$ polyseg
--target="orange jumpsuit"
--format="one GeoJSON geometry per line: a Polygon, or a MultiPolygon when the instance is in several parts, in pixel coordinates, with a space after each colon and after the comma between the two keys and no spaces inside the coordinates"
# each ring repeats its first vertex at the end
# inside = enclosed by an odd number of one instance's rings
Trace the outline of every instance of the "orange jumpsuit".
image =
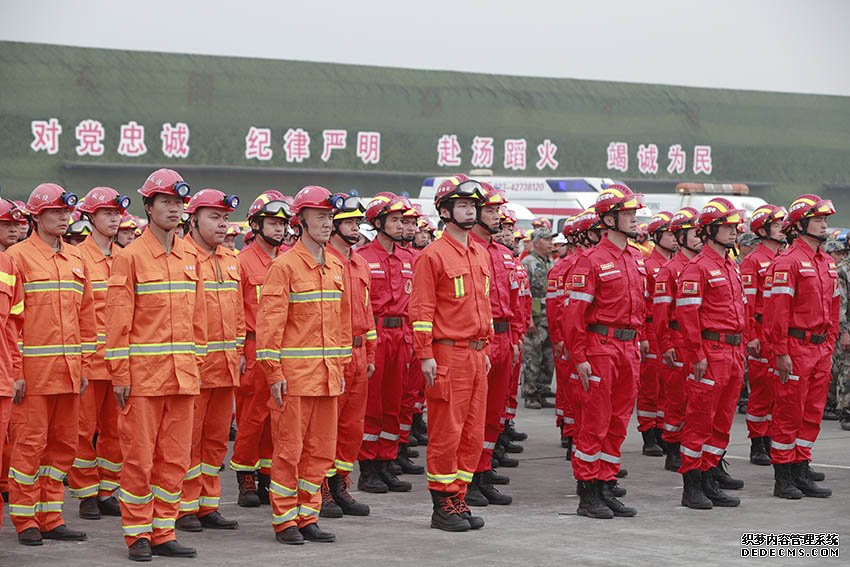
{"type": "MultiPolygon", "coordinates": [[[[104,255],[93,237],[89,236],[78,248],[81,254],[92,286],[97,327],[97,350],[93,358],[88,388],[80,398],[78,446],[75,460],[68,479],[68,485],[72,496],[83,499],[100,495],[107,496],[117,489],[122,462],[117,423],[118,408],[114,398],[111,379],[104,359],[106,342],[106,305],[107,285],[113,257],[104,255]],[[97,430],[98,436],[96,450],[92,440],[97,430]]],[[[121,249],[115,246],[112,253],[121,249]]]]}
{"type": "Polygon", "coordinates": [[[64,498],[63,478],[71,469],[77,449],[79,394],[82,376],[88,378],[96,345],[96,327],[91,286],[79,249],[63,244],[58,254],[35,233],[30,238],[10,248],[8,253],[16,263],[23,284],[24,296],[24,319],[22,331],[23,378],[26,382],[26,394],[21,404],[13,407],[10,422],[11,441],[13,446],[10,468],[10,515],[18,533],[33,527],[45,532],[64,524],[61,512],[64,498]]]}
{"type": "Polygon", "coordinates": [[[259,245],[252,245],[243,249],[237,257],[241,268],[241,288],[246,330],[246,340],[244,350],[246,361],[246,368],[236,393],[236,420],[238,428],[230,463],[231,469],[237,472],[260,472],[269,476],[271,467],[272,449],[268,403],[269,399],[269,390],[262,367],[256,363],[256,339],[257,315],[262,287],[273,260],[259,245]]]}
{"type": "Polygon", "coordinates": [[[139,539],[150,539],[152,546],[175,540],[174,529],[184,477],[189,467],[192,432],[194,396],[198,395],[200,378],[198,368],[207,349],[206,338],[207,328],[202,276],[195,247],[174,236],[172,251],[168,255],[151,230],[147,230],[126,248],[114,260],[107,293],[107,339],[106,360],[115,386],[130,386],[130,393],[118,422],[124,462],[121,472],[119,496],[125,540],[129,547],[139,539]]]}
{"type": "Polygon", "coordinates": [[[218,509],[221,492],[219,474],[226,455],[234,400],[234,391],[239,381],[239,362],[244,345],[245,327],[241,293],[239,264],[235,253],[219,245],[214,253],[206,253],[189,234],[185,240],[196,248],[201,272],[204,278],[203,285],[207,316],[207,354],[199,370],[202,377],[200,395],[195,398],[190,466],[184,480],[179,515],[195,514],[200,518],[218,509]]]}
{"type": "Polygon", "coordinates": [[[337,398],[343,392],[344,367],[352,355],[351,314],[348,294],[344,286],[344,267],[335,255],[326,253],[324,266],[319,264],[300,240],[292,249],[276,259],[268,273],[262,292],[257,322],[257,362],[263,366],[269,385],[285,380],[287,391],[281,408],[272,399],[269,403],[274,446],[270,490],[274,531],[279,532],[295,525],[301,528],[318,521],[322,499],[319,490],[327,471],[333,466],[336,447],[337,421],[337,398]]]}
{"type": "Polygon", "coordinates": [[[419,359],[436,359],[437,373],[433,386],[426,386],[426,398],[429,410],[429,441],[427,455],[427,477],[429,490],[464,497],[482,452],[488,387],[485,357],[489,352],[489,341],[494,337],[489,291],[491,278],[489,256],[486,250],[470,238],[466,247],[445,231],[442,237],[427,247],[416,261],[410,307],[410,318],[413,323],[415,353],[419,359]]]}
{"type": "MultiPolygon", "coordinates": [[[[22,365],[21,355],[17,345],[20,328],[22,321],[20,317],[23,311],[23,289],[21,280],[14,262],[6,253],[0,252],[0,327],[2,331],[0,338],[0,455],[4,452],[8,426],[12,407],[13,383],[21,375],[22,365]]],[[[4,503],[0,498],[0,527],[2,522],[4,503]]]]}
{"type": "Polygon", "coordinates": [[[362,441],[368,389],[367,365],[375,363],[375,354],[377,337],[369,293],[371,282],[370,268],[367,261],[355,251],[351,252],[350,258],[346,259],[333,247],[327,245],[326,250],[336,256],[345,265],[344,284],[350,295],[352,336],[352,360],[344,367],[345,388],[338,401],[338,420],[336,454],[333,466],[327,473],[328,478],[335,475],[346,476],[352,472],[362,441]]]}

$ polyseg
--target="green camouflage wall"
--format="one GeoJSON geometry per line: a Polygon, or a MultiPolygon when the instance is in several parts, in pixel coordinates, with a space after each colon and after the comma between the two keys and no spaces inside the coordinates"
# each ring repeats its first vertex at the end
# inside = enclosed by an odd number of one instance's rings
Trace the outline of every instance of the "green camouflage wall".
{"type": "Polygon", "coordinates": [[[39,181],[54,180],[81,194],[95,184],[109,184],[132,192],[154,167],[169,166],[181,171],[193,187],[213,186],[248,197],[272,185],[290,192],[308,183],[322,183],[339,190],[358,187],[364,195],[382,189],[417,193],[421,178],[434,173],[469,170],[473,136],[493,137],[496,174],[618,177],[646,191],[671,190],[676,181],[751,182],[756,194],[783,201],[804,190],[825,192],[850,211],[850,127],[850,97],[802,95],[382,68],[346,65],[135,52],[0,42],[0,181],[6,195],[24,196],[39,181]],[[84,119],[100,120],[105,132],[103,156],[77,156],[75,126],[84,119]],[[188,158],[166,158],[161,149],[160,128],[163,123],[186,123],[190,130],[188,158]],[[32,121],[57,118],[63,129],[56,155],[33,151],[32,121]],[[128,158],[117,153],[120,126],[132,120],[145,126],[146,155],[128,158]],[[245,158],[246,136],[251,126],[271,129],[273,157],[268,162],[245,158]],[[282,136],[290,128],[309,132],[311,156],[298,164],[286,162],[282,136]],[[381,132],[380,162],[366,165],[356,154],[357,132],[381,132]],[[528,147],[525,171],[504,169],[504,139],[526,139],[528,147]],[[443,134],[456,134],[460,149],[461,166],[439,167],[437,160],[437,142],[443,134]],[[323,129],[347,129],[347,149],[333,151],[327,163],[321,159],[323,129]],[[609,170],[607,148],[613,141],[628,143],[629,166],[626,172],[609,170]],[[640,173],[637,156],[640,143],[658,145],[658,173],[640,173]],[[547,138],[557,146],[558,169],[537,170],[538,147],[547,138]],[[687,154],[686,172],[667,174],[667,148],[680,143],[687,154]],[[694,145],[711,145],[712,173],[692,172],[694,145]]]}

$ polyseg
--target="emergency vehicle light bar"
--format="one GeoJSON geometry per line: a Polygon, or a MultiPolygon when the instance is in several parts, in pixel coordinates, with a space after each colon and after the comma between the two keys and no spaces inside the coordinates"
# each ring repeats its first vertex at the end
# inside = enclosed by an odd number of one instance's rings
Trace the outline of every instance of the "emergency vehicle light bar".
{"type": "Polygon", "coordinates": [[[680,194],[705,193],[718,194],[745,195],[749,195],[749,187],[745,184],[722,184],[700,183],[680,183],[676,185],[676,192],[680,194]]]}

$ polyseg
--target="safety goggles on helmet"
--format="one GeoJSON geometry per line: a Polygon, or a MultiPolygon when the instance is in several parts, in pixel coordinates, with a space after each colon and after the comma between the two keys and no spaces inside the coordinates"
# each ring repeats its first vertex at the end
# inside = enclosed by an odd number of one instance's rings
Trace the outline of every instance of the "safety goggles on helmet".
{"type": "Polygon", "coordinates": [[[356,193],[349,195],[342,194],[335,196],[341,198],[336,200],[336,204],[335,208],[337,212],[334,215],[334,220],[343,220],[353,218],[363,218],[365,215],[365,209],[356,193]]]}
{"type": "Polygon", "coordinates": [[[456,186],[449,192],[441,196],[441,200],[467,198],[477,200],[482,200],[484,195],[484,190],[481,186],[480,183],[474,180],[468,180],[462,182],[456,186]]]}
{"type": "Polygon", "coordinates": [[[254,216],[268,217],[291,218],[292,214],[290,205],[284,201],[276,200],[266,203],[254,216]]]}
{"type": "Polygon", "coordinates": [[[88,236],[92,231],[92,226],[88,219],[82,219],[74,222],[70,224],[66,232],[67,235],[88,236]]]}

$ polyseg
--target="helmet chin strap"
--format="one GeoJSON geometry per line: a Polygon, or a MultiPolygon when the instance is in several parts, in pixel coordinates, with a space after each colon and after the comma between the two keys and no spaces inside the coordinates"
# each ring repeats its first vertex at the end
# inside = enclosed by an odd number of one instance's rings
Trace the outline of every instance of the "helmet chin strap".
{"type": "Polygon", "coordinates": [[[394,237],[389,234],[384,230],[385,218],[378,217],[374,220],[381,220],[380,227],[381,228],[377,228],[378,232],[383,234],[392,241],[396,243],[400,243],[405,241],[403,236],[398,237],[394,237]]]}
{"type": "Polygon", "coordinates": [[[692,229],[684,229],[673,233],[675,238],[677,242],[681,248],[686,249],[696,254],[700,253],[700,250],[692,248],[687,245],[687,231],[692,229]]]}
{"type": "Polygon", "coordinates": [[[613,227],[606,226],[606,228],[622,234],[629,238],[633,239],[637,238],[638,235],[636,231],[626,231],[622,230],[619,226],[619,211],[613,211],[612,214],[615,222],[613,227]]]}
{"type": "Polygon", "coordinates": [[[720,225],[712,225],[708,227],[707,235],[709,239],[728,250],[733,250],[737,244],[734,241],[730,243],[723,243],[719,242],[716,238],[718,230],[720,225]]]}
{"type": "Polygon", "coordinates": [[[787,240],[784,237],[781,239],[774,238],[770,236],[771,231],[772,223],[768,223],[761,229],[764,233],[764,237],[757,235],[762,240],[767,240],[775,242],[781,246],[787,244],[787,240]]]}
{"type": "Polygon", "coordinates": [[[356,245],[359,241],[359,235],[353,236],[346,236],[342,234],[339,230],[339,221],[333,223],[332,235],[337,235],[345,242],[349,245],[352,246],[356,245]]]}
{"type": "Polygon", "coordinates": [[[284,238],[276,239],[266,235],[264,233],[263,218],[258,219],[259,230],[251,229],[255,236],[259,236],[268,244],[273,247],[280,247],[284,242],[284,238]]]}
{"type": "Polygon", "coordinates": [[[816,239],[818,242],[823,243],[828,240],[828,236],[825,234],[821,236],[812,235],[808,231],[809,224],[810,218],[805,218],[800,221],[803,230],[800,233],[800,235],[805,236],[816,239]]]}
{"type": "Polygon", "coordinates": [[[478,219],[470,221],[460,222],[455,219],[454,212],[454,205],[455,204],[451,203],[450,212],[450,217],[447,219],[443,219],[454,224],[463,230],[468,231],[472,229],[478,222],[478,219]]]}
{"type": "Polygon", "coordinates": [[[676,252],[676,249],[672,249],[661,245],[660,242],[661,238],[660,235],[657,239],[653,236],[653,243],[654,241],[656,247],[660,248],[665,251],[672,255],[676,252]]]}

